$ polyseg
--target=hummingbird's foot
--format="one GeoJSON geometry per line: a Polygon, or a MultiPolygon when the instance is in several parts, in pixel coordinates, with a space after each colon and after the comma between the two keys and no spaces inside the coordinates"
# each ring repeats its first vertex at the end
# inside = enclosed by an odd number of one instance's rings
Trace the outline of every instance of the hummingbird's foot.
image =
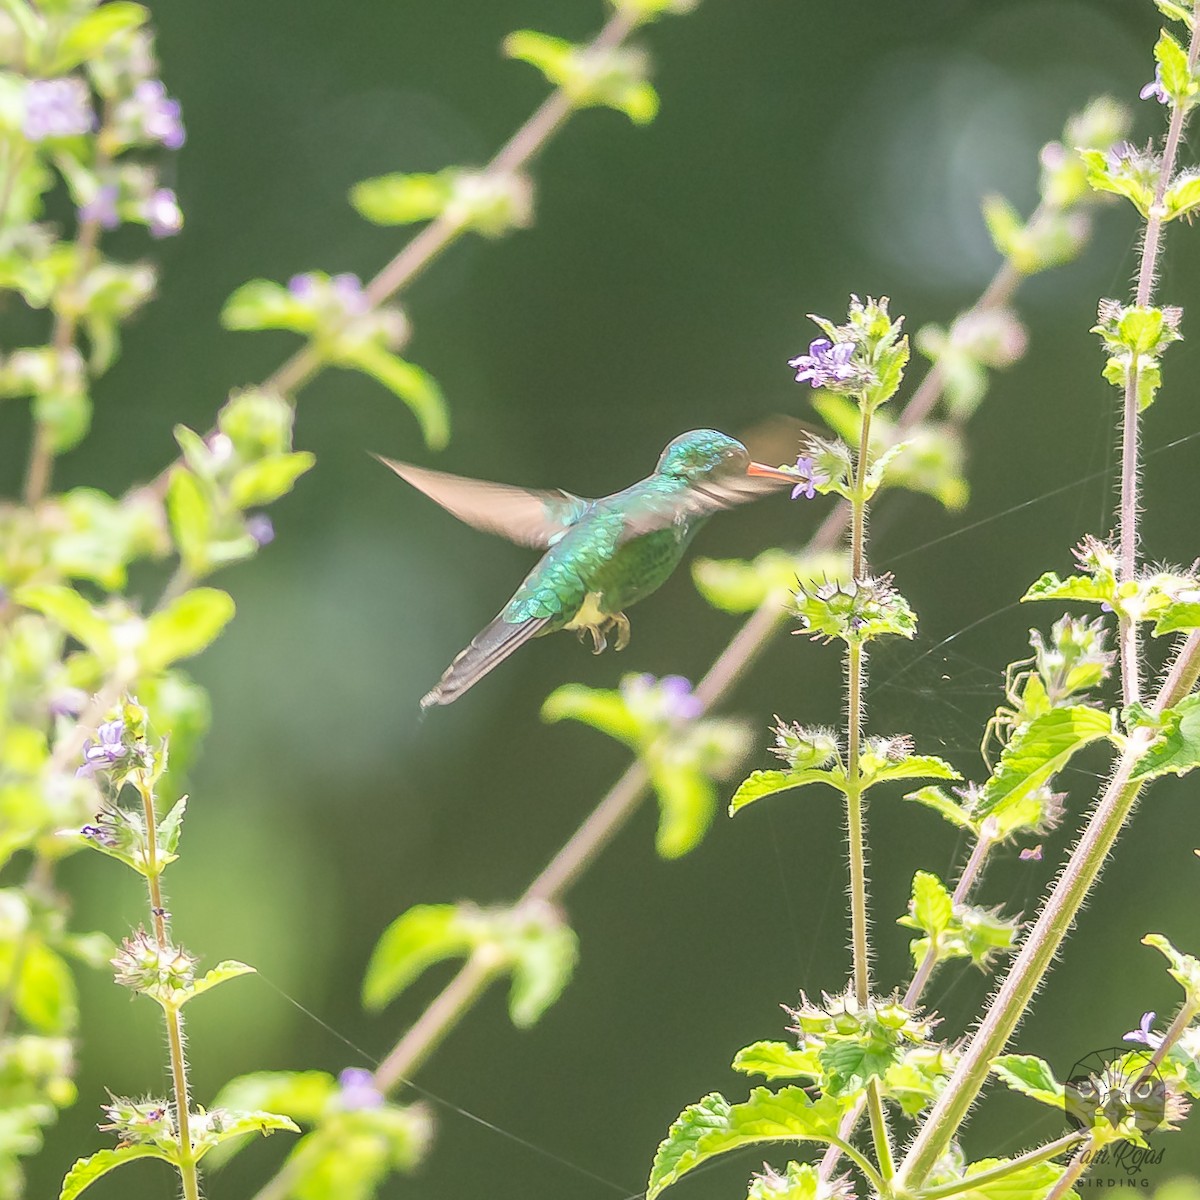
{"type": "Polygon", "coordinates": [[[605,635],[606,625],[591,625],[581,626],[576,630],[578,639],[582,644],[586,633],[591,636],[593,644],[592,654],[599,655],[607,648],[607,641],[605,635]]]}
{"type": "Polygon", "coordinates": [[[612,620],[612,625],[617,631],[615,650],[619,652],[626,648],[630,642],[631,632],[631,627],[629,619],[622,611],[613,615],[612,620]]]}

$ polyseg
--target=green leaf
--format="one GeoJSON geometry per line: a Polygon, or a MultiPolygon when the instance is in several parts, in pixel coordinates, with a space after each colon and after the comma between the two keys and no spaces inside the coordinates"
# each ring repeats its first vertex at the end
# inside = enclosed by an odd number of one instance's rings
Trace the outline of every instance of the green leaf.
{"type": "Polygon", "coordinates": [[[448,409],[439,385],[426,371],[392,353],[377,343],[363,341],[345,349],[337,358],[338,364],[356,368],[376,379],[404,402],[416,418],[427,446],[435,451],[444,448],[449,441],[450,431],[448,409]]]}
{"type": "Polygon", "coordinates": [[[172,535],[185,565],[193,575],[204,575],[210,568],[210,545],[215,535],[215,519],[211,503],[196,475],[179,465],[172,473],[168,486],[166,504],[172,535]]]}
{"type": "Polygon", "coordinates": [[[56,623],[68,634],[94,653],[104,662],[113,662],[117,656],[116,644],[108,622],[78,593],[65,585],[28,585],[16,591],[15,600],[22,606],[41,613],[56,623]]]}
{"type": "Polygon", "coordinates": [[[1165,936],[1160,934],[1146,934],[1142,940],[1143,944],[1159,950],[1167,958],[1169,965],[1169,973],[1185,990],[1188,1004],[1193,1006],[1200,1005],[1200,960],[1193,956],[1184,954],[1177,950],[1165,936]]]}
{"type": "Polygon", "coordinates": [[[865,1036],[861,1039],[848,1039],[827,1044],[819,1053],[820,1062],[827,1072],[826,1095],[840,1097],[860,1095],[872,1078],[882,1079],[890,1068],[897,1063],[899,1055],[898,1047],[875,1037],[865,1036]]]}
{"type": "Polygon", "coordinates": [[[383,933],[371,957],[363,982],[363,1003],[369,1010],[378,1011],[384,1007],[430,966],[444,959],[468,954],[478,941],[478,931],[467,921],[458,905],[417,905],[393,921],[383,933]]]}
{"type": "Polygon", "coordinates": [[[848,578],[848,556],[844,553],[809,554],[770,548],[751,560],[722,560],[698,558],[692,564],[693,580],[698,590],[710,605],[725,612],[740,613],[755,610],[769,598],[776,597],[783,603],[798,583],[824,579],[844,580],[848,578]]]}
{"type": "Polygon", "coordinates": [[[1012,1054],[998,1057],[992,1062],[991,1071],[1011,1089],[1062,1111],[1065,1100],[1065,1088],[1057,1080],[1049,1064],[1037,1056],[1012,1054]]]}
{"type": "MultiPolygon", "coordinates": [[[[1051,1162],[1043,1162],[1020,1167],[998,1178],[955,1193],[955,1200],[1043,1200],[1065,1172],[1065,1166],[1051,1162]]],[[[995,1159],[984,1159],[968,1165],[964,1174],[964,1179],[977,1175],[1001,1166],[1011,1160],[995,1159]]],[[[1065,1195],[1072,1200],[1079,1200],[1076,1192],[1070,1191],[1065,1195]]]]}
{"type": "Polygon", "coordinates": [[[660,857],[669,860],[681,857],[698,846],[710,826],[717,807],[717,793],[712,781],[702,772],[684,762],[651,762],[649,775],[660,806],[660,818],[656,838],[656,850],[660,857]]]}
{"type": "Polygon", "coordinates": [[[1192,600],[1178,600],[1170,603],[1156,614],[1156,622],[1153,631],[1154,636],[1162,636],[1166,634],[1200,628],[1200,601],[1192,600]]]}
{"type": "Polygon", "coordinates": [[[753,772],[738,788],[731,800],[729,808],[730,815],[734,815],[744,807],[762,798],[812,783],[824,783],[838,791],[845,792],[844,775],[840,768],[826,769],[807,769],[799,771],[763,770],[753,772]]]}
{"type": "Polygon", "coordinates": [[[149,13],[142,5],[121,0],[111,0],[88,13],[71,25],[59,43],[58,50],[48,74],[64,74],[80,64],[97,56],[116,34],[139,27],[148,19],[149,13]]]}
{"type": "Polygon", "coordinates": [[[593,689],[581,684],[567,684],[559,687],[548,696],[541,709],[541,719],[553,723],[566,719],[579,721],[633,748],[638,748],[642,738],[642,726],[630,712],[620,691],[593,689]]]}
{"type": "Polygon", "coordinates": [[[129,1144],[113,1149],[105,1149],[85,1158],[78,1159],[65,1177],[60,1191],[59,1200],[73,1200],[98,1179],[120,1165],[139,1159],[153,1158],[168,1162],[173,1161],[167,1152],[155,1146],[144,1144],[129,1144]]]}
{"type": "Polygon", "coordinates": [[[310,451],[271,455],[242,467],[234,475],[230,483],[230,495],[235,505],[241,509],[269,504],[291,491],[297,479],[315,465],[315,457],[310,451]]]}
{"type": "Polygon", "coordinates": [[[1171,183],[1164,196],[1164,205],[1167,211],[1167,220],[1194,212],[1200,205],[1200,171],[1193,169],[1179,173],[1171,183]]]}
{"type": "Polygon", "coordinates": [[[20,973],[14,997],[14,1007],[23,1020],[34,1029],[43,1034],[68,1034],[74,1032],[78,1022],[77,993],[73,975],[66,962],[40,938],[31,934],[26,937],[20,963],[20,973]]]}
{"type": "Polygon", "coordinates": [[[296,297],[283,285],[264,279],[254,279],[243,284],[230,295],[221,311],[221,322],[229,330],[246,330],[281,329],[308,335],[317,329],[317,318],[311,307],[296,297]]]}
{"type": "Polygon", "coordinates": [[[158,848],[166,854],[175,855],[182,830],[182,823],[186,811],[187,797],[183,796],[175,803],[164,817],[156,825],[158,848]]]}
{"type": "Polygon", "coordinates": [[[749,1074],[761,1075],[770,1080],[801,1077],[818,1078],[822,1075],[823,1069],[815,1053],[800,1049],[783,1042],[773,1041],[759,1041],[739,1050],[732,1064],[733,1069],[749,1074]]]}
{"type": "Polygon", "coordinates": [[[959,803],[949,796],[940,788],[929,786],[905,795],[904,800],[916,802],[938,813],[947,821],[960,828],[975,831],[977,825],[959,803]]]}
{"type": "Polygon", "coordinates": [[[209,1113],[208,1127],[198,1136],[196,1144],[196,1158],[200,1159],[213,1149],[221,1144],[248,1134],[266,1135],[278,1131],[300,1132],[299,1126],[288,1117],[266,1111],[234,1112],[223,1112],[218,1115],[215,1111],[209,1113]]]}
{"type": "Polygon", "coordinates": [[[183,1003],[231,979],[251,973],[256,973],[255,968],[244,963],[234,960],[226,960],[219,963],[207,972],[199,979],[197,979],[185,998],[183,1003]]]}
{"type": "Polygon", "coordinates": [[[919,755],[910,755],[899,761],[870,771],[864,770],[862,777],[862,785],[864,789],[872,787],[881,782],[919,778],[931,778],[949,780],[958,780],[962,777],[949,763],[935,756],[919,755]]]}
{"type": "Polygon", "coordinates": [[[950,892],[935,874],[919,871],[914,874],[908,918],[919,928],[935,939],[949,926],[953,913],[953,904],[950,892]]]}
{"type": "Polygon", "coordinates": [[[350,194],[351,203],[358,212],[368,220],[381,225],[397,225],[433,219],[443,212],[452,195],[452,174],[445,172],[434,174],[414,174],[395,173],[362,181],[353,187],[350,194]]]}
{"type": "Polygon", "coordinates": [[[1200,695],[1191,695],[1161,713],[1159,734],[1139,760],[1131,776],[1132,780],[1149,780],[1169,773],[1179,775],[1186,774],[1200,763],[1200,695]]]}
{"type": "Polygon", "coordinates": [[[1063,769],[1076,752],[1091,742],[1112,737],[1112,719],[1109,713],[1084,706],[1068,706],[1054,709],[1021,727],[1005,747],[995,770],[984,786],[978,807],[978,816],[985,817],[1004,800],[1013,804],[1039,789],[1063,769]]]}
{"type": "Polygon", "coordinates": [[[1053,572],[1046,572],[1033,584],[1021,598],[1022,602],[1042,600],[1080,600],[1098,603],[1111,603],[1115,596],[1115,580],[1098,580],[1089,576],[1079,575],[1061,579],[1053,572]]]}
{"type": "Polygon", "coordinates": [[[203,587],[189,590],[147,620],[147,634],[138,656],[145,671],[153,673],[163,670],[175,662],[199,653],[215,640],[235,612],[234,602],[228,594],[218,589],[203,587]]]}
{"type": "Polygon", "coordinates": [[[1170,19],[1181,21],[1190,28],[1192,23],[1192,13],[1190,8],[1173,0],[1153,0],[1159,10],[1170,19]]]}
{"type": "Polygon", "coordinates": [[[1154,49],[1154,56],[1159,68],[1158,72],[1162,87],[1176,105],[1184,104],[1197,91],[1188,62],[1187,52],[1172,35],[1163,29],[1154,49]]]}
{"type": "Polygon", "coordinates": [[[229,1110],[255,1110],[262,1109],[281,1112],[297,1121],[314,1124],[325,1111],[329,1102],[337,1093],[337,1084],[332,1075],[322,1071],[281,1071],[253,1073],[233,1079],[223,1087],[214,1100],[213,1107],[229,1110]]]}
{"type": "Polygon", "coordinates": [[[828,1096],[814,1102],[800,1087],[788,1086],[775,1093],[765,1087],[755,1088],[746,1102],[732,1106],[719,1094],[713,1093],[681,1114],[658,1149],[650,1176],[646,1196],[650,1200],[689,1171],[719,1154],[764,1141],[837,1141],[838,1125],[849,1104],[828,1096]]]}
{"type": "Polygon", "coordinates": [[[527,935],[521,938],[515,952],[509,1001],[510,1018],[518,1028],[527,1028],[533,1025],[558,998],[573,974],[578,957],[578,943],[574,931],[564,924],[531,927],[527,935]]]}
{"type": "Polygon", "coordinates": [[[782,1175],[775,1172],[766,1172],[753,1178],[748,1189],[747,1200],[825,1200],[831,1190],[818,1173],[817,1168],[808,1163],[800,1164],[789,1160],[782,1175]]]}

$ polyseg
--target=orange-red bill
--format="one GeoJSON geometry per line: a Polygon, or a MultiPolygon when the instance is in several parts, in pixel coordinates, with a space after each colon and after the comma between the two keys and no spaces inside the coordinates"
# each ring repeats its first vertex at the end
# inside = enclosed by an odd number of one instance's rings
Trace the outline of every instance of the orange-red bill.
{"type": "Polygon", "coordinates": [[[795,473],[782,469],[772,467],[753,461],[747,466],[747,475],[794,483],[797,477],[795,473]]]}

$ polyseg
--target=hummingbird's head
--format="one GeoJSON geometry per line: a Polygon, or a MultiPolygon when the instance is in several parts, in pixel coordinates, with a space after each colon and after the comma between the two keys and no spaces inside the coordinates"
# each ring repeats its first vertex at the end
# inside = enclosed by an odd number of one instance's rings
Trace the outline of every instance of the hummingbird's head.
{"type": "Polygon", "coordinates": [[[696,482],[716,474],[745,474],[750,463],[749,452],[739,441],[714,430],[693,430],[674,439],[661,454],[655,473],[690,483],[696,482]]]}

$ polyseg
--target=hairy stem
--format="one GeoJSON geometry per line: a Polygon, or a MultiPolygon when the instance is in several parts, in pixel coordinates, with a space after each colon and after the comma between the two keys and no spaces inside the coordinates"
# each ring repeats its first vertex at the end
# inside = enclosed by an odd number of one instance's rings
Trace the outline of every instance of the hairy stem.
{"type": "MultiPolygon", "coordinates": [[[[186,1062],[183,1049],[183,1019],[180,1009],[173,1005],[163,1005],[175,1102],[177,1134],[180,1149],[179,1168],[185,1200],[199,1200],[198,1174],[190,1132],[190,1100],[186,1062]]],[[[160,882],[161,871],[157,861],[157,827],[153,794],[142,772],[134,781],[143,802],[146,843],[146,875],[153,928],[160,954],[168,954],[170,945],[160,882]]]]}
{"type": "Polygon", "coordinates": [[[1088,1141],[1081,1145],[1064,1172],[1047,1194],[1045,1200],[1062,1200],[1072,1193],[1074,1185],[1090,1166],[1094,1158],[1092,1142],[1088,1141]]]}
{"type": "MultiPolygon", "coordinates": [[[[1031,929],[933,1109],[928,1114],[901,1165],[896,1187],[911,1190],[920,1186],[956,1132],[987,1079],[991,1059],[1001,1053],[1029,1005],[1132,812],[1144,784],[1133,779],[1134,769],[1154,737],[1148,730],[1138,729],[1127,739],[1115,769],[1063,871],[1055,883],[1031,929]]],[[[1152,706],[1157,713],[1188,695],[1200,674],[1200,631],[1189,634],[1152,706]]]]}
{"type": "MultiPolygon", "coordinates": [[[[1139,388],[1142,365],[1141,356],[1133,355],[1124,392],[1122,418],[1120,503],[1119,508],[1119,557],[1121,582],[1135,579],[1137,568],[1140,466],[1139,421],[1139,388]]],[[[1148,307],[1152,299],[1166,213],[1164,198],[1173,175],[1187,116],[1186,106],[1173,104],[1153,203],[1150,207],[1141,248],[1135,295],[1135,306],[1148,307]]],[[[1137,623],[1122,614],[1118,629],[1123,701],[1127,705],[1141,699],[1141,661],[1137,623]]],[[[1188,58],[1190,70],[1195,71],[1200,53],[1200,0],[1195,0],[1188,58]]]]}

